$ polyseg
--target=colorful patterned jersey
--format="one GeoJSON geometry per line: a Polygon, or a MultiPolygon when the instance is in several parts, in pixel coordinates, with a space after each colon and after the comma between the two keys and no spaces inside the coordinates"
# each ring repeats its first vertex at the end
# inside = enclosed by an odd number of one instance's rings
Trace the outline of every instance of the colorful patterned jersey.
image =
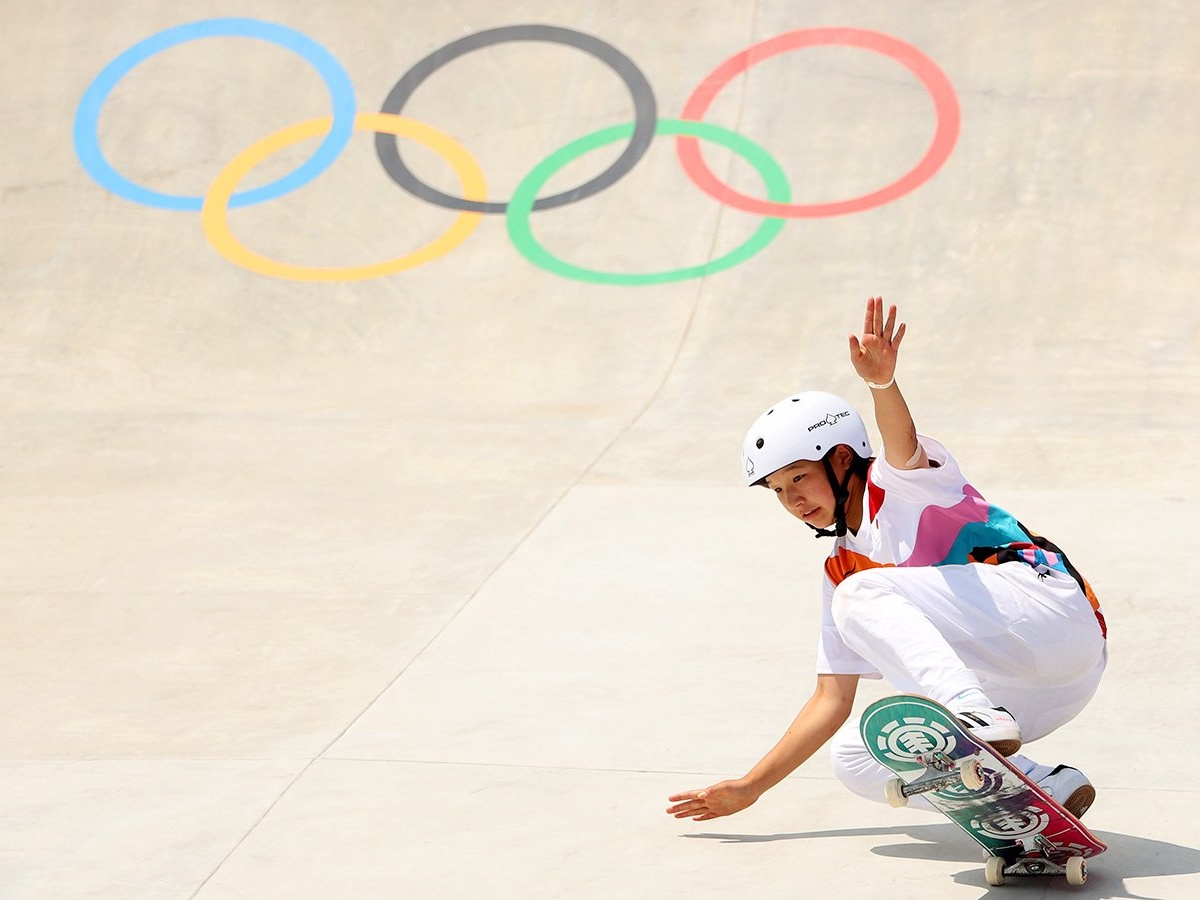
{"type": "Polygon", "coordinates": [[[854,572],[885,566],[917,567],[1021,562],[1042,573],[1053,569],[1074,578],[1089,599],[1103,634],[1107,627],[1098,601],[1089,585],[1056,546],[1030,531],[1008,512],[987,502],[965,479],[956,461],[940,443],[923,435],[918,437],[932,467],[912,470],[897,470],[881,457],[871,464],[864,502],[865,519],[857,534],[850,533],[839,539],[825,564],[824,621],[820,661],[827,671],[856,671],[852,661],[836,650],[830,609],[834,588],[854,572]]]}

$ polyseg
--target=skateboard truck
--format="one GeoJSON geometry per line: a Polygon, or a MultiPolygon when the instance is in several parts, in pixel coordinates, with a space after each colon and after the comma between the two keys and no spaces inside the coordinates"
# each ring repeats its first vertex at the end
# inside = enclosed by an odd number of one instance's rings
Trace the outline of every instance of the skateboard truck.
{"type": "Polygon", "coordinates": [[[926,755],[917,756],[915,761],[926,767],[926,774],[906,785],[899,777],[890,779],[885,786],[885,796],[892,807],[905,807],[911,796],[954,787],[960,784],[973,792],[984,785],[984,771],[980,762],[975,756],[958,763],[941,751],[926,755]]]}
{"type": "Polygon", "coordinates": [[[1039,834],[1035,839],[1036,847],[1028,850],[1021,843],[1008,848],[1002,848],[986,855],[985,880],[990,886],[1002,886],[1008,876],[1064,875],[1068,883],[1074,886],[1084,885],[1087,880],[1087,866],[1083,856],[1072,856],[1060,864],[1045,854],[1056,852],[1059,848],[1039,834]]]}

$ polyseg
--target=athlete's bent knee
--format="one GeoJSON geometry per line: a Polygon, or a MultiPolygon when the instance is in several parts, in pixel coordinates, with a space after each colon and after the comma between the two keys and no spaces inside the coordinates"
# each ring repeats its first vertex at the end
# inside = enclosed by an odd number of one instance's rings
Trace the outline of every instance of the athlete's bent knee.
{"type": "Polygon", "coordinates": [[[862,611],[865,604],[878,599],[881,595],[889,592],[889,586],[885,579],[878,577],[875,572],[866,571],[850,575],[835,588],[831,603],[831,610],[835,623],[840,630],[844,630],[846,624],[862,611]]]}
{"type": "Polygon", "coordinates": [[[849,739],[835,740],[830,745],[830,760],[833,772],[839,781],[848,789],[855,794],[866,799],[883,802],[884,798],[880,767],[861,743],[849,739]]]}

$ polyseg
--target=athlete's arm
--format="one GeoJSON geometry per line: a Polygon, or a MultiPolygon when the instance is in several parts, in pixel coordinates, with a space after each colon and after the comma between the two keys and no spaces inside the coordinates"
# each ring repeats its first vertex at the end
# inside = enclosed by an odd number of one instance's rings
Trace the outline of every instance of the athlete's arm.
{"type": "Polygon", "coordinates": [[[884,455],[888,463],[898,469],[912,469],[928,467],[928,459],[917,439],[916,428],[906,402],[895,380],[895,373],[898,349],[906,331],[904,322],[896,327],[897,308],[891,305],[884,319],[882,298],[872,298],[867,301],[862,338],[850,335],[850,359],[857,373],[865,381],[880,386],[871,388],[876,422],[883,442],[884,455]]]}
{"type": "Polygon", "coordinates": [[[819,675],[814,692],[782,738],[744,778],[717,783],[707,788],[679,793],[668,798],[674,805],[667,809],[668,814],[681,819],[688,818],[703,821],[736,813],[753,804],[766,791],[777,784],[820,749],[846,721],[851,713],[859,675],[819,675]]]}

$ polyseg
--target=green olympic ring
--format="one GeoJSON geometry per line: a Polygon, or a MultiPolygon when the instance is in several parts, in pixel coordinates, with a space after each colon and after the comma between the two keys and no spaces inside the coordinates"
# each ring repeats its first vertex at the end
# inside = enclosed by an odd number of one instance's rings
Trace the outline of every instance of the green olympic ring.
{"type": "MultiPolygon", "coordinates": [[[[633,122],[599,130],[567,144],[538,164],[518,186],[509,202],[506,218],[510,240],[528,260],[545,270],[561,276],[591,283],[629,286],[667,283],[702,277],[736,266],[766,247],[783,229],[786,219],[767,216],[749,239],[729,253],[703,264],[650,273],[614,273],[585,268],[560,260],[543,247],[532,234],[530,216],[539,191],[553,175],[570,162],[597,148],[631,137],[634,127],[633,122]]],[[[784,204],[791,199],[789,180],[782,168],[763,148],[744,136],[713,124],[675,119],[658,119],[655,135],[685,135],[721,144],[746,159],[761,176],[771,201],[784,204]]]]}

